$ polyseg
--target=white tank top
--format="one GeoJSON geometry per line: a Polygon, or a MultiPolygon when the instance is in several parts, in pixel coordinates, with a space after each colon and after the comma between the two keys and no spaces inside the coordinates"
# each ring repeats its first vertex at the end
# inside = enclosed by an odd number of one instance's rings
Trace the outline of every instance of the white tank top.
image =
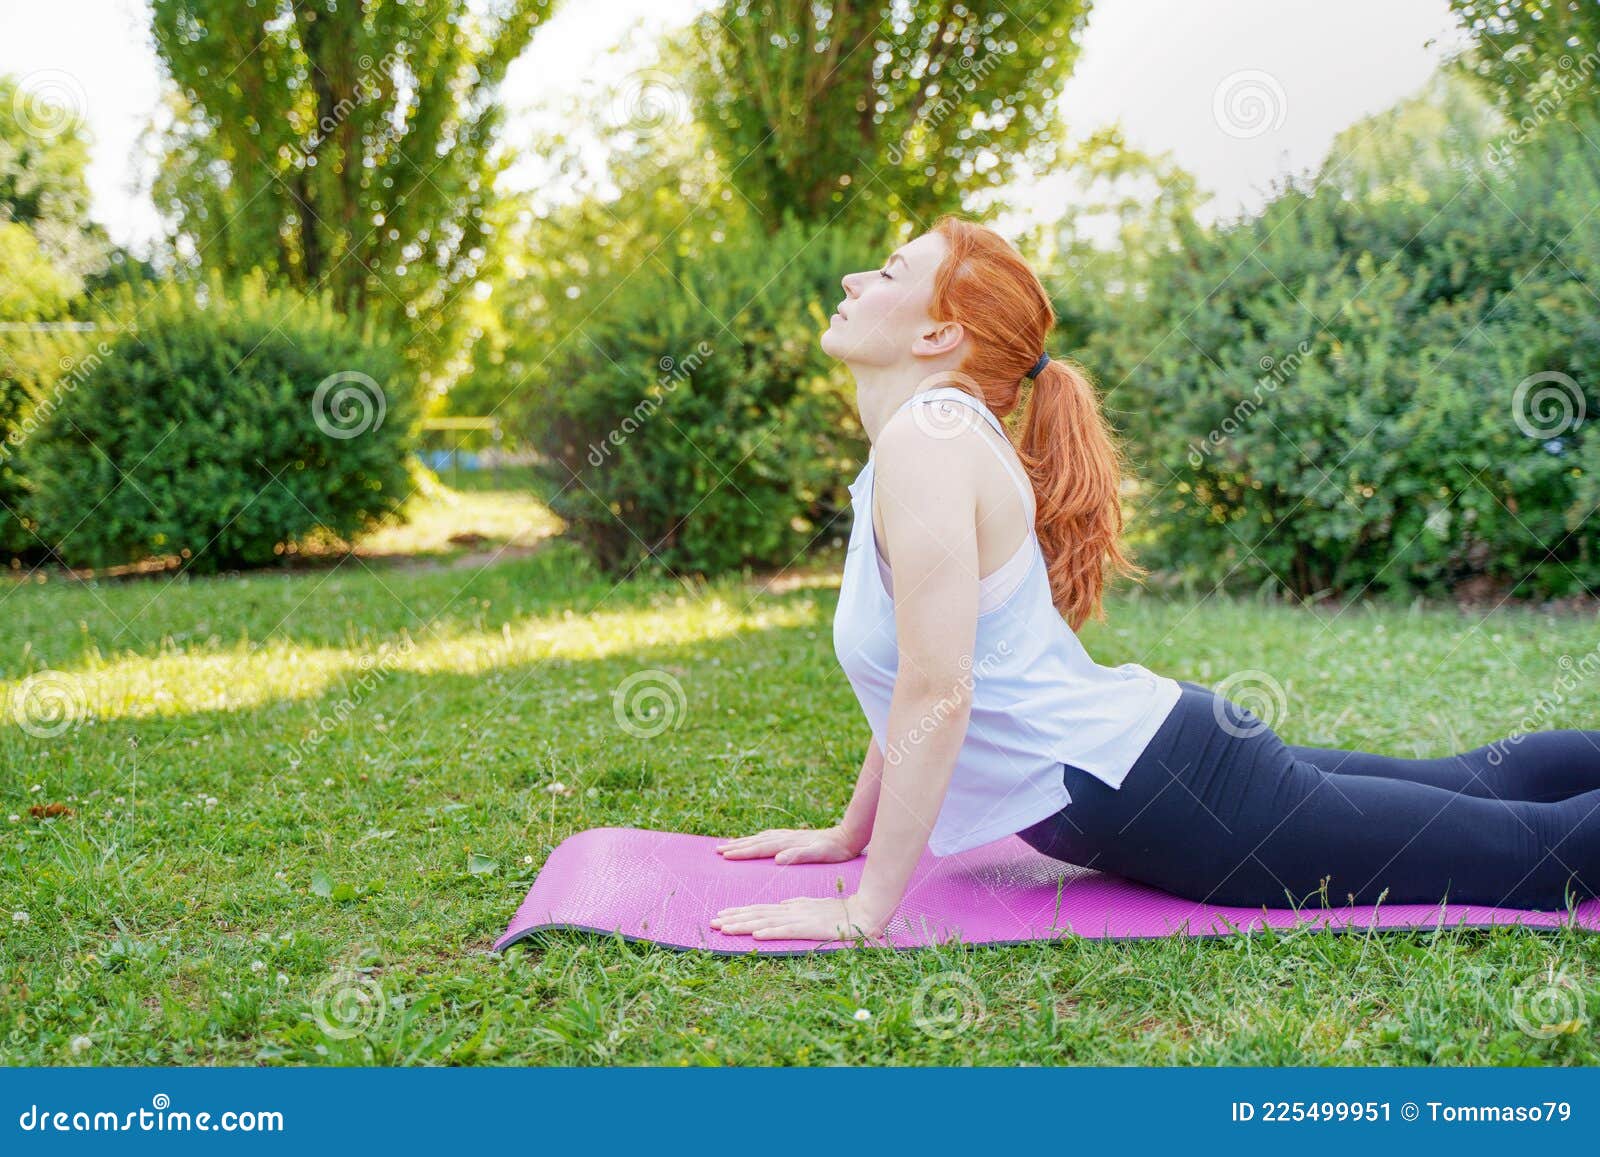
{"type": "MultiPolygon", "coordinates": [[[[935,856],[951,855],[1022,830],[1070,803],[1060,767],[1066,762],[1117,788],[1182,694],[1178,682],[1130,662],[1111,669],[1094,663],[1053,603],[1042,550],[1032,527],[1018,554],[979,584],[989,591],[988,605],[981,598],[971,670],[971,719],[928,845],[935,856]]],[[[850,488],[854,518],[833,627],[835,653],[853,688],[878,745],[887,754],[887,722],[898,662],[893,601],[872,523],[874,457],[870,456],[850,488]]],[[[899,409],[945,397],[978,411],[1009,443],[1009,434],[986,404],[956,386],[940,386],[917,393],[899,409]]]]}

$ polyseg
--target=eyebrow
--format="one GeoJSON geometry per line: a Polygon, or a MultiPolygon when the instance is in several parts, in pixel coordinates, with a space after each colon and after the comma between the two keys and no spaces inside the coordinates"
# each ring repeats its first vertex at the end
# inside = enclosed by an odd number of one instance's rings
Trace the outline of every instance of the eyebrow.
{"type": "Polygon", "coordinates": [[[885,269],[891,263],[898,260],[905,266],[909,267],[904,257],[897,251],[889,256],[885,263],[885,269]]]}

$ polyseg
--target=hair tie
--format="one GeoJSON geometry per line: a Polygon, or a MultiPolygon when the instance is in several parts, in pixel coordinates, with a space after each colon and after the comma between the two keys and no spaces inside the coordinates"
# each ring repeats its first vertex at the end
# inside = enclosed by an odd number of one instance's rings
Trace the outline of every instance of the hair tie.
{"type": "Polygon", "coordinates": [[[1049,363],[1051,359],[1047,353],[1041,353],[1040,357],[1030,370],[1024,375],[1030,379],[1038,378],[1037,377],[1049,363]]]}

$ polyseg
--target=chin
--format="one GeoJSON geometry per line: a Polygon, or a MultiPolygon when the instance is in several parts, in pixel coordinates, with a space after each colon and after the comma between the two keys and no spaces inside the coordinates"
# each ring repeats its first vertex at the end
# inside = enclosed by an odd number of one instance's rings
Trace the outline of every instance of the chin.
{"type": "Polygon", "coordinates": [[[819,347],[825,355],[837,359],[842,359],[845,350],[843,345],[835,334],[832,325],[822,333],[819,339],[819,347]]]}

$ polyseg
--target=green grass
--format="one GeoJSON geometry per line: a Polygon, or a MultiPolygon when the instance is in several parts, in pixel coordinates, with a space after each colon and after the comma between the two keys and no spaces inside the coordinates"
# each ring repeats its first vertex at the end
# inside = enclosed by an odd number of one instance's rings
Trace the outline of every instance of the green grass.
{"type": "Polygon", "coordinates": [[[424,474],[423,500],[415,503],[407,523],[382,529],[362,539],[356,553],[368,558],[400,556],[458,557],[476,550],[515,554],[560,531],[562,521],[532,497],[528,489],[536,485],[530,470],[508,467],[500,471],[462,471],[456,479],[447,470],[442,484],[424,474]],[[461,536],[483,538],[481,543],[450,541],[461,536]]]}
{"type": "MultiPolygon", "coordinates": [[[[559,537],[535,552],[457,567],[349,559],[338,567],[203,580],[25,581],[0,588],[0,693],[31,722],[0,727],[0,1059],[9,1064],[1590,1064],[1600,1063],[1600,937],[1510,930],[1248,936],[728,959],[579,933],[545,933],[500,955],[489,952],[552,847],[583,828],[620,824],[731,836],[770,826],[832,823],[847,803],[868,730],[830,648],[836,574],[824,568],[780,594],[731,579],[703,586],[602,579],[559,537]],[[629,735],[613,714],[612,690],[645,668],[671,672],[685,692],[680,725],[648,740],[629,735]],[[1541,1018],[1540,989],[1568,998],[1569,1031],[1545,1035],[1518,1026],[1541,1018]],[[72,816],[35,820],[28,808],[56,801],[72,816]],[[57,723],[47,708],[54,694],[73,706],[57,723]],[[329,1033],[350,1016],[364,1031],[329,1033]]],[[[1121,596],[1083,638],[1100,663],[1141,662],[1164,674],[1215,684],[1242,670],[1282,686],[1287,712],[1274,724],[1287,741],[1436,756],[1504,736],[1600,638],[1594,620],[1503,610],[1489,616],[1419,608],[1302,610],[1224,599],[1169,601],[1121,596]]],[[[458,494],[450,518],[503,544],[543,516],[526,497],[458,494]]],[[[1594,726],[1600,689],[1580,678],[1543,725],[1594,726]]],[[[442,550],[436,509],[404,547],[442,550]]]]}

